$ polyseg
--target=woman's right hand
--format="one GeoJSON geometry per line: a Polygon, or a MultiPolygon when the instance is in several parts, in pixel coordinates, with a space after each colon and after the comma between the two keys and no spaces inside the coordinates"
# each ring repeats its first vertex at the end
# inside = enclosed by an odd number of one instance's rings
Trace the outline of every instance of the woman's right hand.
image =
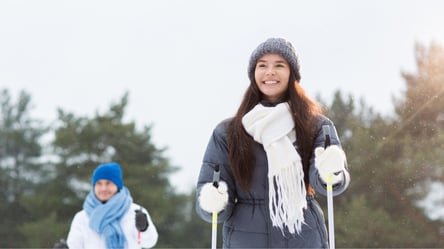
{"type": "Polygon", "coordinates": [[[213,183],[207,183],[202,186],[200,193],[198,198],[200,207],[205,211],[210,213],[223,211],[228,202],[228,190],[227,185],[224,181],[220,181],[217,188],[213,183]]]}

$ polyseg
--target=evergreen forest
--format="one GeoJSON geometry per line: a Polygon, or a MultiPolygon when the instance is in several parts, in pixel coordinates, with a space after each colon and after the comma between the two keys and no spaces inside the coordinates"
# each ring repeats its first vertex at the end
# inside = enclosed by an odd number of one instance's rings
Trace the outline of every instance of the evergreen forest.
{"type": "MultiPolygon", "coordinates": [[[[23,89],[16,97],[7,89],[0,89],[0,212],[2,216],[0,224],[0,248],[52,248],[56,241],[66,238],[73,215],[81,209],[84,198],[90,190],[91,172],[100,163],[117,160],[122,166],[125,184],[131,191],[132,198],[148,209],[159,233],[159,239],[156,248],[209,248],[211,244],[211,224],[202,221],[195,212],[196,193],[192,190],[188,193],[177,192],[168,178],[182,166],[173,164],[165,155],[165,150],[152,142],[152,126],[125,120],[130,94],[126,93],[102,113],[98,112],[92,116],[79,116],[61,109],[56,110],[58,115],[49,125],[35,118],[32,112],[32,96],[23,89]]],[[[347,157],[352,180],[347,191],[334,199],[335,234],[336,248],[444,248],[444,215],[435,211],[444,209],[444,48],[437,43],[425,44],[416,44],[414,53],[416,64],[416,72],[400,72],[405,83],[405,90],[393,98],[393,113],[382,115],[362,101],[341,90],[332,93],[332,101],[327,103],[318,97],[318,101],[324,106],[327,115],[335,124],[347,157]]],[[[324,196],[316,196],[323,208],[327,219],[327,208],[324,196]]]]}

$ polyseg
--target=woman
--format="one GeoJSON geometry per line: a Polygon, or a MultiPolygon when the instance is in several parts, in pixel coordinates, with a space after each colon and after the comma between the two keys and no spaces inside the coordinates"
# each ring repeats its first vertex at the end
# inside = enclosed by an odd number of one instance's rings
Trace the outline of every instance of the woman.
{"type": "Polygon", "coordinates": [[[321,208],[314,198],[315,191],[326,195],[326,179],[331,175],[334,195],[342,193],[348,186],[350,179],[346,164],[346,159],[332,121],[322,115],[321,110],[315,102],[308,97],[300,86],[299,60],[292,43],[282,38],[270,38],[258,46],[251,54],[248,69],[250,84],[234,117],[221,122],[214,130],[205,152],[197,184],[197,212],[202,219],[211,222],[212,212],[218,212],[218,221],[223,223],[223,248],[286,248],[328,248],[325,220],[321,208]],[[324,150],[324,135],[321,128],[325,125],[329,126],[331,145],[324,150]],[[220,181],[216,188],[212,183],[215,166],[220,169],[220,181]]]}
{"type": "Polygon", "coordinates": [[[70,249],[84,249],[89,248],[93,249],[108,248],[118,249],[129,248],[151,248],[157,243],[158,235],[157,231],[146,209],[134,203],[129,191],[123,184],[122,172],[119,164],[114,162],[99,165],[93,172],[92,181],[93,188],[86,198],[83,204],[83,209],[74,216],[67,239],[67,244],[70,249]]]}

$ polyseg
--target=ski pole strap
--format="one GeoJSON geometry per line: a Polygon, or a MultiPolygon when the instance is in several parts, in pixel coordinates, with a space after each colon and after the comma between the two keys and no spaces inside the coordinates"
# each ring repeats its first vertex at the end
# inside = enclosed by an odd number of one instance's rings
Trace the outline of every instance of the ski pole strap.
{"type": "Polygon", "coordinates": [[[215,165],[213,176],[213,186],[217,188],[218,188],[218,184],[220,183],[218,183],[220,178],[220,174],[219,165],[217,165],[219,164],[215,165]]]}
{"type": "MultiPolygon", "coordinates": [[[[323,125],[322,128],[325,139],[324,144],[324,149],[326,149],[329,145],[330,147],[331,141],[331,133],[329,125],[323,125]]],[[[326,178],[327,184],[327,191],[332,191],[332,187],[331,183],[332,179],[332,175],[330,174],[328,175],[327,176],[327,180],[326,178]]]]}
{"type": "Polygon", "coordinates": [[[331,141],[331,135],[330,126],[328,125],[323,125],[322,128],[325,139],[324,145],[324,149],[328,147],[329,145],[330,147],[331,141]]]}

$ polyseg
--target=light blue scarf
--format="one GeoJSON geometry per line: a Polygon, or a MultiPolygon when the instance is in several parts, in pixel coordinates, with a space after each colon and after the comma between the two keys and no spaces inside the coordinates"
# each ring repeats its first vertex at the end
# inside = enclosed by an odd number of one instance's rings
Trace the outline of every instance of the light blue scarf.
{"type": "Polygon", "coordinates": [[[121,190],[105,203],[98,200],[94,193],[94,189],[90,191],[83,204],[83,208],[88,215],[90,220],[89,224],[92,229],[105,237],[107,248],[112,249],[124,248],[126,244],[126,239],[120,226],[120,221],[129,208],[132,202],[132,198],[127,188],[124,185],[121,190]]]}

